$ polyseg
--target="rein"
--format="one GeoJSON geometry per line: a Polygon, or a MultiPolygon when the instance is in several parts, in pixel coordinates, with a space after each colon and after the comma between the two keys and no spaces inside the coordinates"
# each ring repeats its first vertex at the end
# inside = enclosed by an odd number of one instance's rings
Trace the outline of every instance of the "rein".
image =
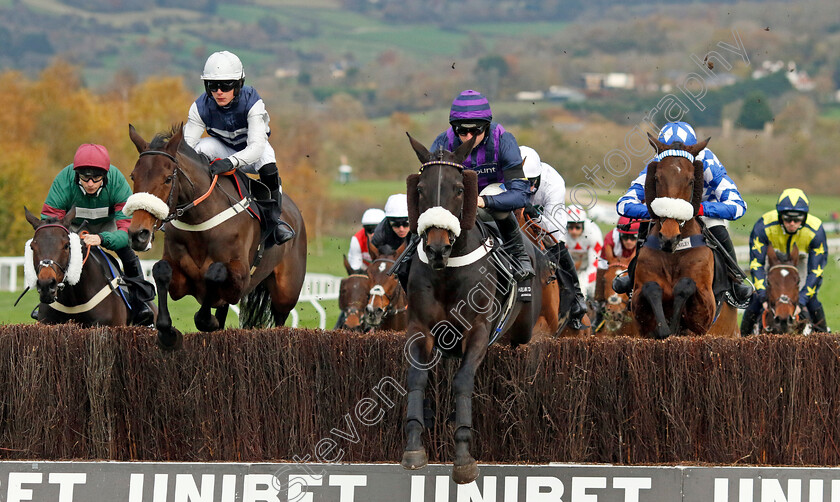
{"type": "MultiPolygon", "coordinates": [[[[394,298],[386,294],[384,287],[380,284],[375,284],[371,289],[369,293],[370,297],[367,307],[372,310],[373,306],[373,302],[376,296],[383,297],[388,300],[388,304],[382,316],[383,321],[387,316],[395,315],[407,310],[407,306],[399,309],[394,307],[394,298]]],[[[394,260],[382,258],[374,261],[370,266],[377,261],[394,264],[394,260]]],[[[398,295],[400,290],[399,289],[395,291],[394,296],[398,295]]]]}
{"type": "MultiPolygon", "coordinates": [[[[198,205],[209,197],[216,185],[218,179],[218,175],[214,175],[211,185],[207,192],[184,206],[178,207],[171,211],[169,215],[161,221],[161,226],[165,223],[180,218],[187,211],[198,205]]],[[[157,150],[147,150],[139,154],[140,157],[147,155],[160,155],[166,157],[176,165],[172,177],[176,179],[180,173],[195,191],[195,185],[186,173],[181,169],[177,158],[166,152],[157,150]]],[[[173,202],[175,191],[175,183],[173,182],[168,198],[167,205],[169,208],[173,208],[173,202]]]]}

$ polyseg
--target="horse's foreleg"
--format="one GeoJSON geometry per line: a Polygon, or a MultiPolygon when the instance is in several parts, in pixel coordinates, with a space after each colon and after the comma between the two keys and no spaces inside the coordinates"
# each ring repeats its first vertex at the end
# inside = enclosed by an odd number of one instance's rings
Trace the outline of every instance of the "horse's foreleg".
{"type": "Polygon", "coordinates": [[[217,293],[220,288],[228,277],[228,271],[226,266],[220,262],[214,262],[208,268],[204,276],[206,287],[206,293],[202,301],[200,308],[194,316],[194,321],[197,329],[206,332],[215,331],[219,329],[219,320],[211,314],[211,307],[217,299],[217,293]]]}
{"type": "Polygon", "coordinates": [[[470,453],[472,438],[472,398],[474,390],[475,374],[486,353],[488,335],[486,326],[477,326],[470,336],[470,343],[462,360],[461,365],[454,378],[452,384],[455,401],[455,457],[452,474],[452,479],[458,484],[468,484],[477,478],[479,471],[476,461],[470,453]]]}
{"type": "Polygon", "coordinates": [[[413,470],[425,467],[428,461],[427,454],[422,442],[421,436],[424,428],[424,417],[423,408],[424,394],[428,379],[428,371],[431,364],[431,349],[433,342],[430,334],[421,332],[426,330],[410,329],[406,333],[413,333],[409,337],[405,350],[409,365],[407,372],[407,379],[408,397],[405,426],[406,444],[401,463],[404,468],[413,470]]]}
{"type": "Polygon", "coordinates": [[[168,307],[168,298],[170,285],[173,277],[173,271],[170,263],[164,260],[160,260],[153,265],[153,277],[155,282],[158,298],[158,314],[155,325],[158,331],[158,342],[161,348],[172,350],[178,348],[182,337],[180,332],[176,329],[172,327],[172,322],[168,307]]]}
{"type": "Polygon", "coordinates": [[[671,333],[669,324],[665,317],[662,302],[663,292],[661,286],[654,281],[649,281],[643,285],[640,291],[641,297],[647,302],[654,314],[656,326],[652,333],[656,338],[661,339],[667,338],[671,333]]]}
{"type": "Polygon", "coordinates": [[[684,308],[688,299],[695,295],[697,288],[695,281],[689,277],[683,277],[675,284],[673,292],[673,309],[670,322],[670,327],[671,333],[678,333],[680,326],[680,319],[684,308]]]}

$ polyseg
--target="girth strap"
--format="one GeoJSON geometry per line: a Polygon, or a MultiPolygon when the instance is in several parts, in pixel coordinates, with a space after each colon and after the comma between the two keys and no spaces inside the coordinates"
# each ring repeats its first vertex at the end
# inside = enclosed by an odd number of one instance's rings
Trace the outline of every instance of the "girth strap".
{"type": "Polygon", "coordinates": [[[247,210],[251,203],[251,197],[246,197],[224,211],[221,212],[209,219],[199,224],[187,224],[175,218],[168,223],[175,228],[184,231],[188,231],[199,232],[209,230],[217,226],[240,213],[247,210]]]}
{"type": "Polygon", "coordinates": [[[49,307],[57,311],[67,314],[78,314],[88,312],[97,306],[112,292],[112,288],[116,288],[118,285],[120,277],[118,275],[108,283],[88,301],[83,304],[72,306],[67,306],[60,303],[58,301],[48,304],[49,307]]]}

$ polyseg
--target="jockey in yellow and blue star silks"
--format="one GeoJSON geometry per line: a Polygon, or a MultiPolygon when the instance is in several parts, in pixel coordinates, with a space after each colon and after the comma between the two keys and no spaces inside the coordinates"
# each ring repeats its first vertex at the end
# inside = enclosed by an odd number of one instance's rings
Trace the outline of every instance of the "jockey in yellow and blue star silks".
{"type": "Polygon", "coordinates": [[[810,207],[808,198],[803,191],[797,188],[790,188],[783,191],[779,198],[775,209],[766,213],[755,223],[750,236],[750,268],[756,291],[744,313],[741,325],[741,335],[751,334],[766,299],[766,277],[765,262],[768,244],[780,252],[790,253],[795,244],[800,251],[808,253],[807,276],[799,295],[799,303],[807,313],[815,330],[825,332],[827,328],[824,309],[817,297],[818,291],[822,283],[822,275],[827,263],[827,239],[821,220],[815,216],[809,214],[810,207]]]}

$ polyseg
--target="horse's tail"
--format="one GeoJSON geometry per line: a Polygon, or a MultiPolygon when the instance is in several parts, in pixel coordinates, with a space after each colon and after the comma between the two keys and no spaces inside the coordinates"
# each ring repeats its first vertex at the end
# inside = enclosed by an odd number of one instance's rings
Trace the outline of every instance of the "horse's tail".
{"type": "Polygon", "coordinates": [[[260,283],[249,293],[241,299],[240,326],[244,329],[270,327],[273,321],[273,316],[271,306],[271,299],[268,289],[264,283],[260,283]]]}

